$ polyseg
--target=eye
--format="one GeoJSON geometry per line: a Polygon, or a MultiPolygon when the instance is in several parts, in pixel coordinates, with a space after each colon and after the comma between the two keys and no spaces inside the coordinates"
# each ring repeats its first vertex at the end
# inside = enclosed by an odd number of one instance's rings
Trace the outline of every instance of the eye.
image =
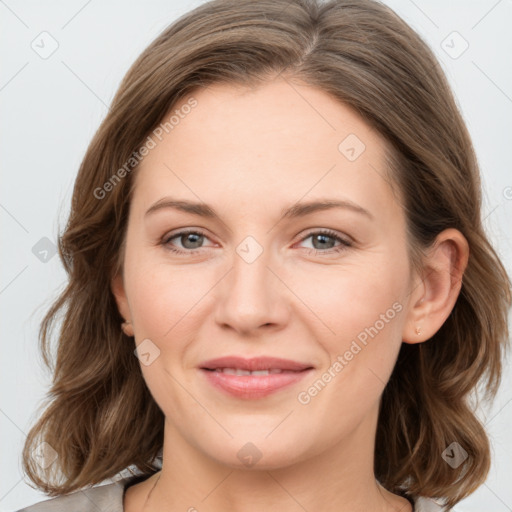
{"type": "Polygon", "coordinates": [[[314,231],[309,233],[306,237],[302,238],[301,243],[310,238],[311,238],[313,247],[309,248],[309,252],[316,254],[325,254],[338,253],[349,248],[352,244],[349,240],[341,237],[336,232],[329,230],[321,230],[319,231],[314,231]],[[339,242],[339,245],[335,246],[335,242],[339,242]]]}
{"type": "MultiPolygon", "coordinates": [[[[166,249],[178,254],[194,254],[204,248],[203,243],[208,239],[205,233],[199,230],[193,230],[192,229],[178,232],[163,238],[161,243],[166,249]],[[181,248],[175,246],[173,240],[178,240],[181,245],[181,248]]],[[[318,254],[327,254],[338,253],[346,249],[352,245],[350,241],[339,236],[336,232],[329,230],[321,230],[311,232],[306,236],[301,239],[301,243],[310,238],[314,244],[312,248],[307,249],[309,253],[318,254]],[[337,243],[338,241],[338,245],[332,245],[337,243]]]]}
{"type": "Polygon", "coordinates": [[[163,239],[161,243],[169,250],[173,252],[183,254],[183,253],[192,254],[198,251],[202,246],[202,244],[207,237],[202,231],[196,230],[186,230],[174,234],[163,239]],[[170,241],[178,239],[182,246],[182,249],[174,247],[170,241]]]}

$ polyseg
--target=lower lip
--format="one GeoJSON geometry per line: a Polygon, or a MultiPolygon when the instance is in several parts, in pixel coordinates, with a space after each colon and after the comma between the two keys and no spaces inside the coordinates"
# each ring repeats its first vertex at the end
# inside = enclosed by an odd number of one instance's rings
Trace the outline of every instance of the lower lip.
{"type": "Polygon", "coordinates": [[[229,394],[236,397],[246,399],[254,399],[263,398],[277,391],[292,385],[303,379],[307,375],[313,370],[309,369],[298,372],[285,372],[277,374],[261,375],[238,375],[226,374],[222,372],[212,371],[201,369],[201,371],[206,377],[209,383],[229,394]]]}

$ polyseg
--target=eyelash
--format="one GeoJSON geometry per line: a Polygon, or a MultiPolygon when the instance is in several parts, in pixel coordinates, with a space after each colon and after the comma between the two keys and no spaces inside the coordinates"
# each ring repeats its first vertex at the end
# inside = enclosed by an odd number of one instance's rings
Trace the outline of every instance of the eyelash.
{"type": "MultiPolygon", "coordinates": [[[[351,242],[342,238],[334,231],[326,229],[327,230],[311,231],[298,242],[302,242],[314,235],[324,235],[332,238],[336,241],[340,242],[339,246],[326,250],[320,250],[313,248],[306,248],[308,254],[321,255],[327,254],[340,253],[352,246],[351,242]]],[[[202,236],[207,237],[205,233],[200,230],[184,230],[162,239],[161,244],[163,246],[170,251],[177,254],[195,254],[201,251],[202,248],[186,250],[178,249],[170,245],[170,241],[176,238],[189,234],[196,234],[202,236]]]]}

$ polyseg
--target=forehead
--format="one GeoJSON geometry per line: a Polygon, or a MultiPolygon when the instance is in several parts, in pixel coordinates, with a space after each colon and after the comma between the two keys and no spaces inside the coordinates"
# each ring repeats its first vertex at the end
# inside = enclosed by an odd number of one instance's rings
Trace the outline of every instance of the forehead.
{"type": "Polygon", "coordinates": [[[354,111],[320,89],[281,79],[253,88],[230,84],[215,84],[198,90],[175,105],[165,117],[163,123],[173,115],[173,124],[164,125],[158,138],[153,135],[156,145],[142,161],[136,174],[135,200],[145,206],[167,193],[222,206],[229,205],[261,207],[263,213],[273,203],[290,203],[301,199],[339,195],[363,204],[385,209],[392,197],[388,182],[383,178],[385,141],[354,111]]]}
{"type": "MultiPolygon", "coordinates": [[[[196,148],[194,139],[201,144],[201,149],[207,150],[224,148],[262,157],[270,151],[281,154],[288,152],[317,158],[319,151],[328,150],[328,154],[338,157],[340,153],[339,145],[349,134],[358,152],[364,148],[368,156],[371,152],[374,160],[378,160],[382,142],[374,131],[351,109],[323,91],[308,85],[300,85],[289,80],[278,79],[253,88],[232,84],[214,84],[206,88],[197,90],[192,96],[198,104],[181,118],[172,131],[174,144],[186,145],[186,149],[196,148]],[[265,149],[260,145],[265,142],[269,143],[265,149]]],[[[175,106],[170,114],[181,111],[189,99],[185,99],[175,106]]],[[[346,154],[351,158],[355,155],[346,154]]]]}

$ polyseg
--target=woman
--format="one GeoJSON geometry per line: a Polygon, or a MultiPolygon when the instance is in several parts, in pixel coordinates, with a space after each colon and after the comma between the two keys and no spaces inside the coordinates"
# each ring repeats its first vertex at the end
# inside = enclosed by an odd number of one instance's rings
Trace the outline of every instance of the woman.
{"type": "Polygon", "coordinates": [[[421,38],[389,8],[370,0],[352,1],[216,0],[195,9],[170,26],[140,56],[125,77],[107,115],[85,155],[75,185],[69,222],[58,243],[70,283],[40,327],[43,353],[50,363],[47,341],[56,315],[63,310],[51,402],[27,437],[23,466],[31,481],[54,499],[23,509],[31,512],[70,510],[160,511],[278,510],[397,511],[448,510],[484,482],[491,462],[488,438],[467,399],[480,382],[492,397],[499,385],[510,298],[510,279],[481,227],[479,170],[470,138],[438,62],[421,38]]]}

